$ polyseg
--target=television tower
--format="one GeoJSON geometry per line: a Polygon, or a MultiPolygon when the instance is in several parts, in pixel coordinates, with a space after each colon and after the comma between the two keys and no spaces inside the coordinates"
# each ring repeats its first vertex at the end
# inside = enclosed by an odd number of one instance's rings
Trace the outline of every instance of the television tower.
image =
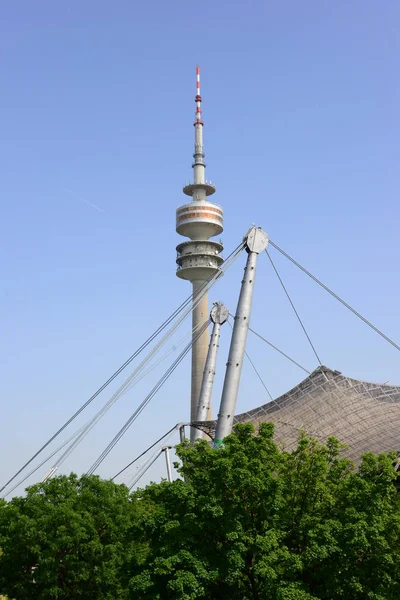
{"type": "MultiPolygon", "coordinates": [[[[219,270],[223,260],[220,254],[223,249],[223,244],[209,239],[223,232],[223,211],[220,206],[210,202],[207,197],[215,193],[216,189],[213,184],[205,179],[205,168],[203,142],[203,125],[201,109],[200,76],[200,67],[196,67],[196,113],[194,125],[194,142],[193,182],[183,187],[184,194],[191,197],[191,201],[179,207],[176,211],[176,232],[190,239],[177,245],[177,276],[192,283],[194,301],[201,295],[204,284],[219,270]]],[[[207,328],[202,335],[194,342],[192,349],[191,386],[191,408],[190,415],[191,421],[195,421],[200,392],[209,343],[209,332],[207,328]]],[[[208,294],[205,294],[200,302],[193,308],[192,319],[192,334],[194,339],[201,326],[209,319],[208,294]]],[[[191,430],[191,436],[192,442],[195,437],[195,430],[191,430]]],[[[211,418],[211,407],[207,418],[211,418]]]]}

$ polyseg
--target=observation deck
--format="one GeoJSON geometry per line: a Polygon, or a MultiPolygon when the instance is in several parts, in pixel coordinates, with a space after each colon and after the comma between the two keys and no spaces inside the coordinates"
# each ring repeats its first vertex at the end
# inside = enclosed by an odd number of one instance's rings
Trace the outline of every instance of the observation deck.
{"type": "Polygon", "coordinates": [[[206,201],[193,201],[179,207],[176,211],[176,231],[181,235],[189,238],[193,240],[203,240],[221,234],[223,230],[223,210],[219,205],[206,201]]]}
{"type": "Polygon", "coordinates": [[[201,241],[189,241],[181,243],[177,247],[177,257],[176,262],[178,266],[177,271],[177,276],[182,279],[193,281],[197,280],[206,281],[215,274],[215,272],[220,270],[223,259],[220,255],[223,249],[223,245],[219,242],[203,240],[201,241]]]}

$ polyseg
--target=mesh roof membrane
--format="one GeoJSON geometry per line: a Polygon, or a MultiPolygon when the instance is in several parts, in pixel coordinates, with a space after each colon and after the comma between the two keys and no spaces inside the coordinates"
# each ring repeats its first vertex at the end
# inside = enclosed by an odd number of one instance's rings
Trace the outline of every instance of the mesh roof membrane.
{"type": "MultiPolygon", "coordinates": [[[[290,451],[296,447],[300,430],[324,442],[331,436],[335,436],[349,447],[343,454],[356,462],[360,460],[361,454],[371,451],[375,453],[393,451],[400,452],[400,387],[366,382],[345,377],[341,373],[322,366],[313,371],[308,377],[290,391],[270,402],[252,410],[235,416],[233,424],[251,422],[257,430],[260,422],[272,422],[275,426],[275,440],[281,448],[290,451]]],[[[200,429],[204,431],[213,438],[217,421],[208,421],[194,424],[200,429]]]]}

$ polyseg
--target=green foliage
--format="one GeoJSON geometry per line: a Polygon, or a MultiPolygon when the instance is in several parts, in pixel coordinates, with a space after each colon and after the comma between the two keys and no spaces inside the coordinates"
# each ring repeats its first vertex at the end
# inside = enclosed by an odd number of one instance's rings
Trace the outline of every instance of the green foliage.
{"type": "Polygon", "coordinates": [[[0,589],[16,600],[39,598],[44,600],[85,598],[106,599],[124,598],[121,582],[121,569],[126,557],[125,544],[131,520],[130,515],[131,502],[127,488],[92,476],[79,479],[74,475],[55,478],[29,488],[25,498],[15,498],[0,510],[0,536],[3,553],[0,557],[0,589]]]}
{"type": "Polygon", "coordinates": [[[396,477],[392,456],[365,456],[358,472],[348,460],[340,457],[342,446],[333,438],[323,445],[302,435],[297,448],[293,453],[280,452],[273,440],[273,425],[263,423],[256,437],[252,425],[239,425],[220,449],[214,450],[204,441],[180,446],[178,453],[183,463],[179,470],[189,483],[152,485],[134,495],[134,505],[147,507],[135,522],[135,536],[147,541],[148,551],[143,563],[131,565],[130,598],[189,600],[200,598],[216,599],[329,600],[397,600],[400,596],[399,544],[400,538],[400,511],[393,481],[396,477]]]}
{"type": "Polygon", "coordinates": [[[394,456],[366,454],[358,469],[341,455],[343,446],[332,437],[325,445],[302,435],[294,452],[281,452],[274,442],[272,424],[262,424],[256,436],[251,425],[239,425],[216,451],[204,440],[180,445],[177,451],[180,461],[178,468],[185,480],[151,485],[130,495],[126,487],[94,477],[58,477],[28,489],[27,496],[0,505],[0,589],[16,600],[44,599],[185,600],[398,600],[400,596],[400,510],[395,484],[394,456]]]}

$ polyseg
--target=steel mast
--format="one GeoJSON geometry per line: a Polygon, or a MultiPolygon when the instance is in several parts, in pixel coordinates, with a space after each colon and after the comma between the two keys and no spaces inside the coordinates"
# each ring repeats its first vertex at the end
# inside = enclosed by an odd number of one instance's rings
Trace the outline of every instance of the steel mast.
{"type": "MultiPolygon", "coordinates": [[[[229,316],[229,311],[221,302],[215,302],[210,314],[213,325],[204,371],[196,417],[197,422],[207,420],[210,410],[211,405],[213,384],[216,370],[216,364],[220,337],[221,327],[227,320],[229,316]]],[[[195,439],[203,437],[200,431],[196,428],[195,433],[195,439]]]]}
{"type": "Polygon", "coordinates": [[[244,237],[245,247],[248,255],[236,312],[224,382],[215,436],[214,447],[220,445],[225,437],[231,433],[237,398],[249,326],[258,254],[268,246],[268,236],[261,228],[252,227],[244,237]]]}
{"type": "Polygon", "coordinates": [[[167,473],[167,479],[170,484],[173,480],[172,475],[172,471],[170,457],[169,450],[172,449],[172,446],[165,446],[160,450],[165,454],[167,473]]]}

